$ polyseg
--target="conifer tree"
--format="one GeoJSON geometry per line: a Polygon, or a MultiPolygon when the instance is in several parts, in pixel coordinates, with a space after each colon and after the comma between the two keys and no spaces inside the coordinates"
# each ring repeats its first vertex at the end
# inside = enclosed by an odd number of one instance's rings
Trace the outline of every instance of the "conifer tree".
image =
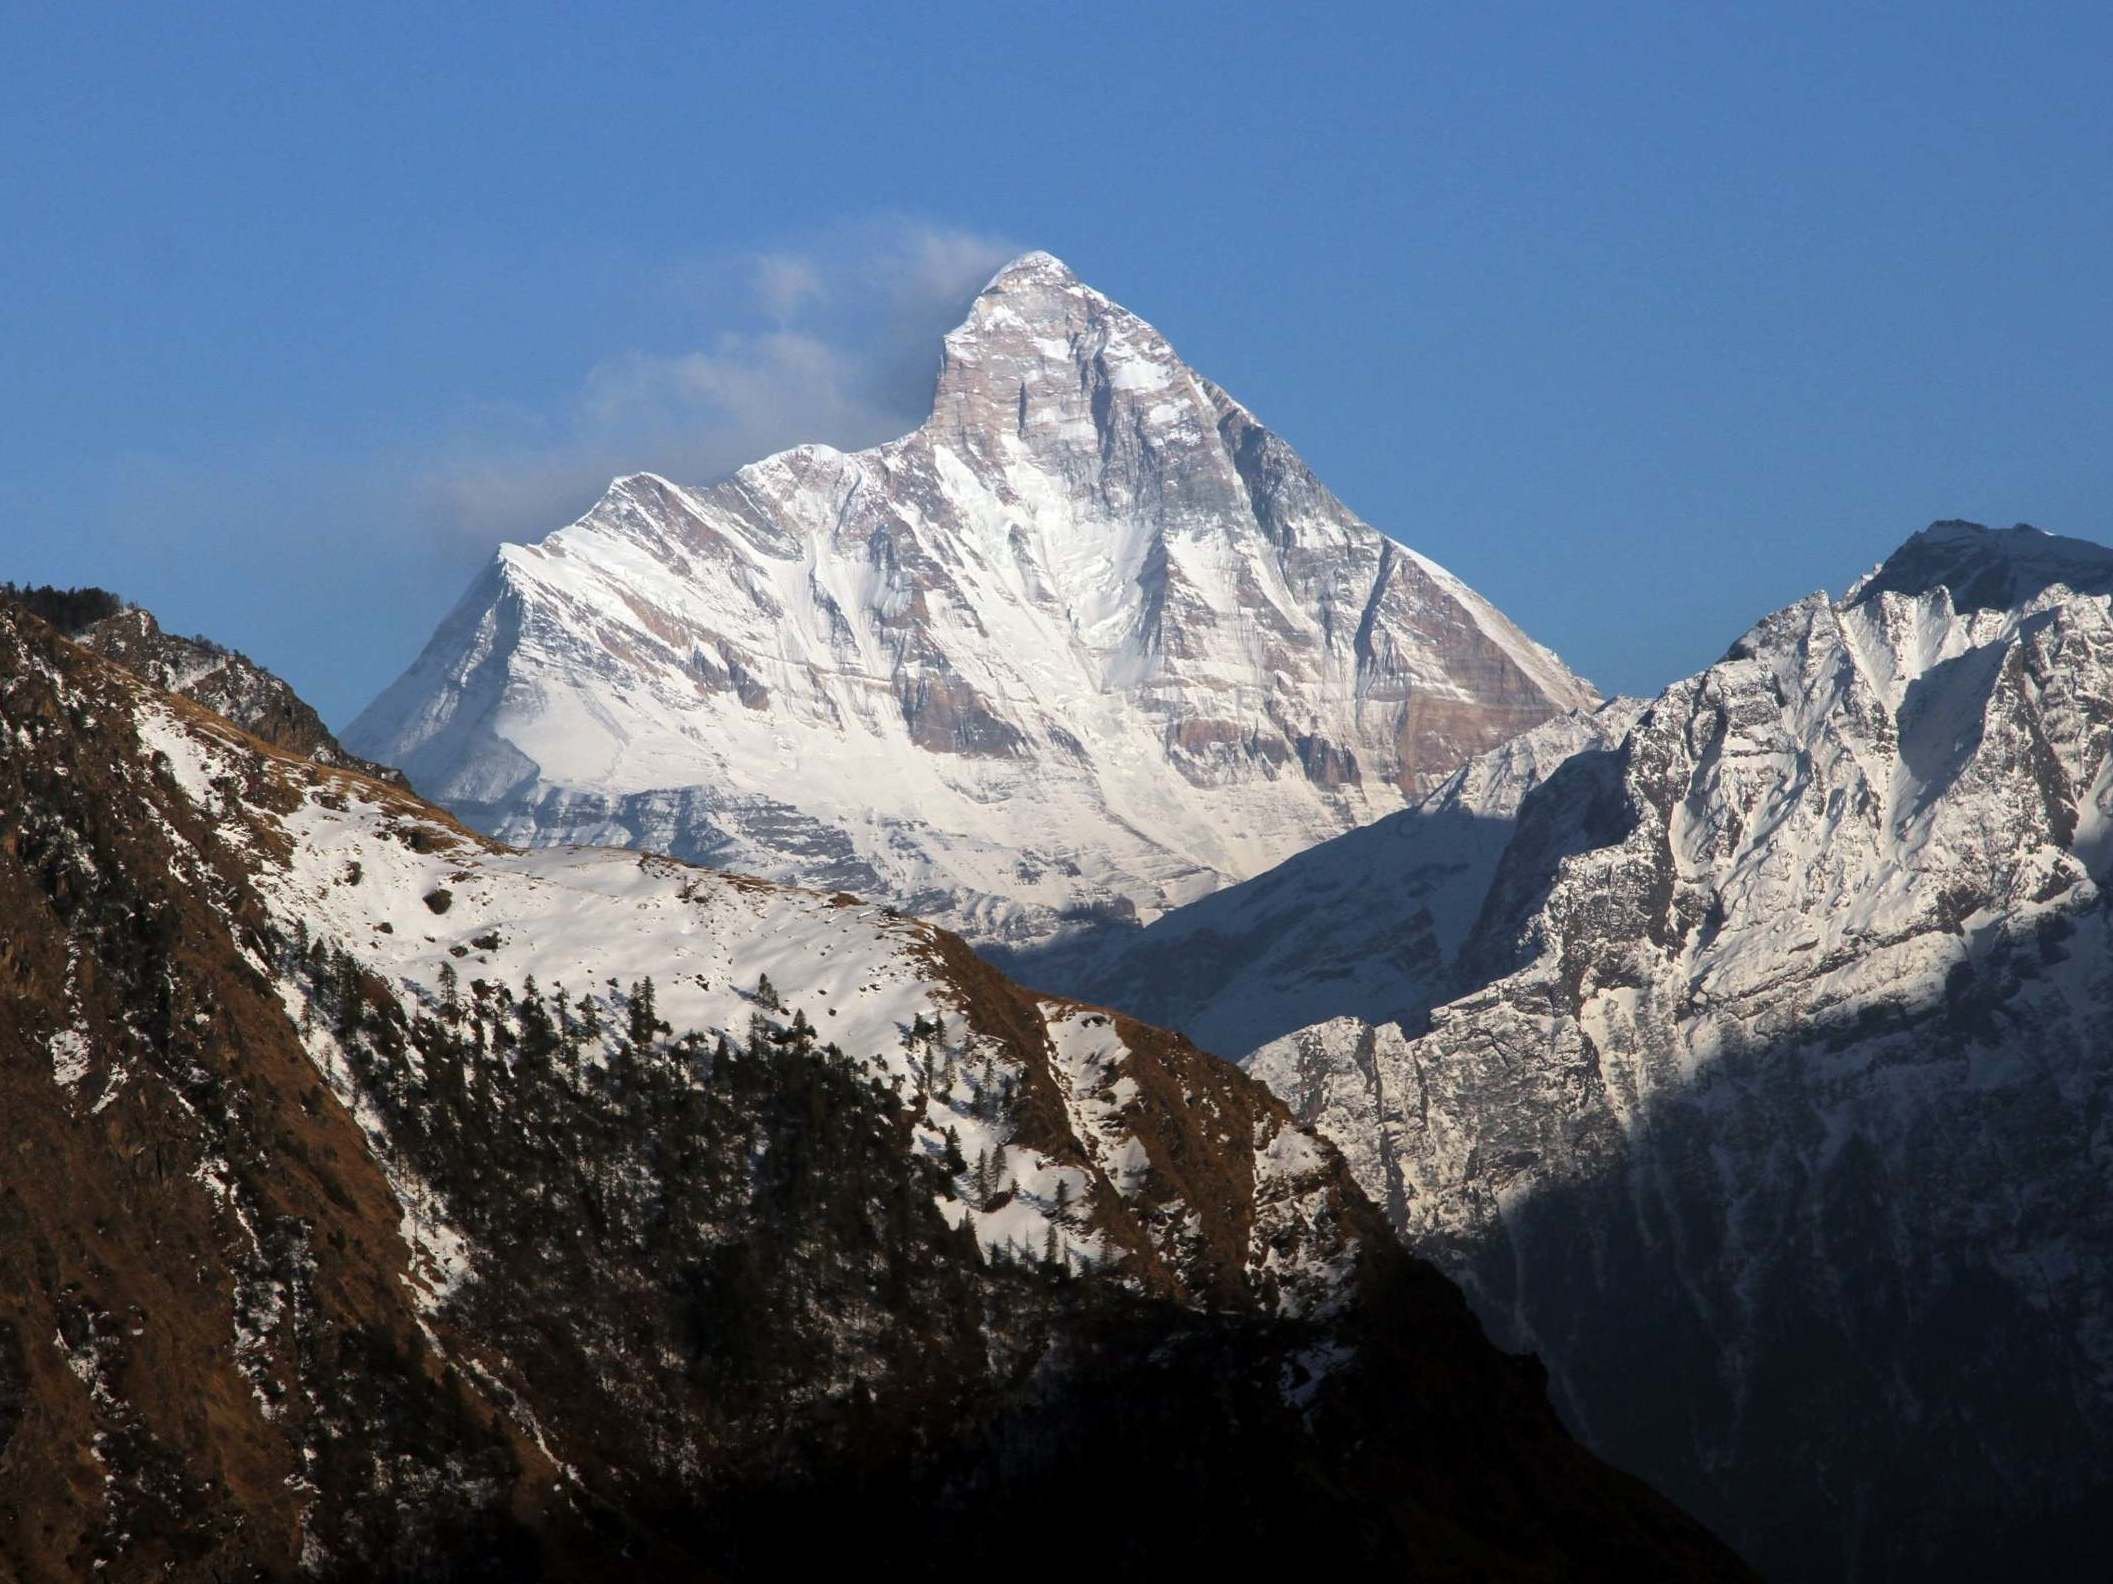
{"type": "Polygon", "coordinates": [[[652,1050],[655,1035],[661,1028],[657,1013],[655,986],[649,974],[632,985],[628,1006],[628,1035],[630,1043],[639,1054],[652,1050]]]}
{"type": "Polygon", "coordinates": [[[333,960],[334,992],[337,1011],[337,1034],[341,1042],[348,1045],[358,1037],[362,1023],[363,1001],[357,962],[348,951],[339,946],[333,960]]]}
{"type": "Polygon", "coordinates": [[[525,978],[522,996],[518,1008],[522,1057],[540,1069],[557,1053],[560,1043],[556,1029],[532,975],[525,978]]]}

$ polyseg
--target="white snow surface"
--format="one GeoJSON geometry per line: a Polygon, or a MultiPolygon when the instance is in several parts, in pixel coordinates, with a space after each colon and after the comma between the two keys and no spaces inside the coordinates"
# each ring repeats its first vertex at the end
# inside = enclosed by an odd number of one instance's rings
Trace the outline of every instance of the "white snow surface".
{"type": "Polygon", "coordinates": [[[535,545],[506,545],[410,669],[345,734],[354,750],[405,767],[415,785],[507,840],[632,845],[782,880],[887,897],[983,941],[1041,940],[1092,908],[1152,917],[1406,804],[1472,755],[1553,714],[1593,703],[1592,690],[1456,578],[1359,521],[1238,403],[1184,366],[1160,333],[1039,253],[1001,270],[945,344],[931,419],[905,438],[855,455],[804,445],[697,489],[645,473],[618,480],[590,513],[535,545]]]}
{"type": "Polygon", "coordinates": [[[1119,1007],[1145,1021],[1178,1030],[1211,1051],[1237,1061],[1295,1030],[1345,1017],[1376,1025],[1410,1019],[1448,995],[1452,962],[1470,933],[1528,793],[1576,753],[1612,750],[1645,707],[1641,700],[1616,698],[1590,711],[1567,711],[1478,756],[1409,807],[1295,855],[1264,873],[1174,910],[1142,929],[1107,926],[1019,955],[996,953],[1016,977],[1077,998],[1119,1007]]]}
{"type": "Polygon", "coordinates": [[[55,1082],[68,1089],[74,1088],[90,1071],[91,1048],[85,1035],[77,1029],[69,1028],[51,1036],[48,1046],[55,1082]]]}
{"type": "MultiPolygon", "coordinates": [[[[342,943],[396,985],[408,1008],[437,1006],[441,964],[454,964],[464,984],[484,976],[518,987],[531,975],[547,991],[607,997],[611,977],[625,990],[642,974],[654,977],[659,1015],[676,1029],[743,1039],[758,1014],[780,1024],[802,1010],[821,1039],[916,1091],[918,1070],[906,1035],[920,1017],[945,1020],[966,1067],[997,1047],[967,1033],[957,996],[930,953],[928,928],[883,909],[697,869],[667,859],[620,850],[563,848],[421,854],[385,833],[397,816],[376,805],[353,804],[350,816],[313,800],[286,820],[296,857],[273,893],[286,919],[304,918],[312,931],[342,943]],[[767,1013],[755,997],[766,976],[782,998],[783,1013],[767,1013]],[[444,889],[451,898],[446,914],[436,914],[424,899],[444,889]]],[[[1003,1215],[978,1222],[986,1241],[1041,1252],[1048,1229],[1045,1203],[1067,1171],[1030,1150],[1012,1147],[1005,1164],[1018,1192],[1003,1215]]],[[[967,1110],[934,1099],[928,1108],[933,1142],[951,1125],[971,1160],[979,1147],[1004,1144],[967,1110]]],[[[1081,1259],[1100,1252],[1091,1237],[1067,1239],[1081,1259]]],[[[1082,1173],[1069,1171],[1073,1196],[1083,1204],[1090,1186],[1082,1173]]],[[[443,1271],[462,1262],[457,1246],[434,1256],[443,1271]]]]}

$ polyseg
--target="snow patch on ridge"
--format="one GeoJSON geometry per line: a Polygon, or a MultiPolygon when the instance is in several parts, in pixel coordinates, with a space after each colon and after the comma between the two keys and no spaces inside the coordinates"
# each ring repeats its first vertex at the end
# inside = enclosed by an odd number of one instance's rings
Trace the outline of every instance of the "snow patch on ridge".
{"type": "Polygon", "coordinates": [[[54,1081],[64,1088],[71,1089],[78,1085],[90,1070],[91,1047],[84,1033],[77,1029],[66,1029],[50,1037],[48,1044],[54,1081]]]}

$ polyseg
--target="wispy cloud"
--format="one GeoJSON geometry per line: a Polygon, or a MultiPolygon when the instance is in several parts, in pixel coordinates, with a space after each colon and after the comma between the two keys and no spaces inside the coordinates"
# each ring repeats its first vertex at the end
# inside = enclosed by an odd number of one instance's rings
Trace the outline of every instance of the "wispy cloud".
{"type": "Polygon", "coordinates": [[[862,223],[767,248],[675,260],[636,281],[629,322],[666,328],[611,347],[553,396],[530,402],[511,391],[490,390],[419,433],[341,449],[287,442],[210,455],[127,455],[94,482],[93,527],[71,577],[100,581],[157,607],[176,626],[204,629],[283,671],[340,724],[411,656],[484,557],[502,540],[536,540],[586,510],[613,476],[644,470],[706,483],[766,454],[809,440],[855,449],[907,432],[927,414],[941,335],[958,321],[975,291],[1019,246],[970,231],[896,220],[862,223]]]}
{"type": "Polygon", "coordinates": [[[760,305],[780,322],[792,320],[808,303],[826,298],[826,290],[821,272],[812,259],[797,253],[766,253],[755,256],[752,267],[756,295],[760,305]]]}
{"type": "Polygon", "coordinates": [[[957,321],[973,293],[1019,247],[980,233],[907,220],[846,225],[797,245],[683,260],[666,267],[652,284],[671,322],[704,327],[694,343],[617,350],[583,373],[575,393],[555,412],[518,415],[510,436],[496,437],[488,420],[427,456],[413,481],[419,516],[450,553],[543,534],[569,520],[615,475],[646,469],[687,481],[710,481],[766,454],[808,441],[852,449],[877,443],[913,428],[926,414],[941,335],[957,321]]]}

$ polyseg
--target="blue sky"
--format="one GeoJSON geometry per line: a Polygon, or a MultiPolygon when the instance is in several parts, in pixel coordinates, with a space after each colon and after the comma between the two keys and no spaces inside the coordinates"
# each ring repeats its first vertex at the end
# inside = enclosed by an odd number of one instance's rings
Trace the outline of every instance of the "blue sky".
{"type": "Polygon", "coordinates": [[[1361,514],[1461,573],[1602,686],[1645,692],[1712,659],[1758,614],[1817,587],[1838,588],[1928,519],[1956,515],[2113,539],[2113,19],[2085,6],[1148,6],[9,7],[0,93],[0,578],[107,583],[282,670],[340,725],[407,661],[495,541],[559,527],[620,469],[701,478],[803,437],[864,444],[914,422],[946,320],[998,257],[1043,246],[1168,332],[1183,354],[1276,426],[1361,514]]]}

